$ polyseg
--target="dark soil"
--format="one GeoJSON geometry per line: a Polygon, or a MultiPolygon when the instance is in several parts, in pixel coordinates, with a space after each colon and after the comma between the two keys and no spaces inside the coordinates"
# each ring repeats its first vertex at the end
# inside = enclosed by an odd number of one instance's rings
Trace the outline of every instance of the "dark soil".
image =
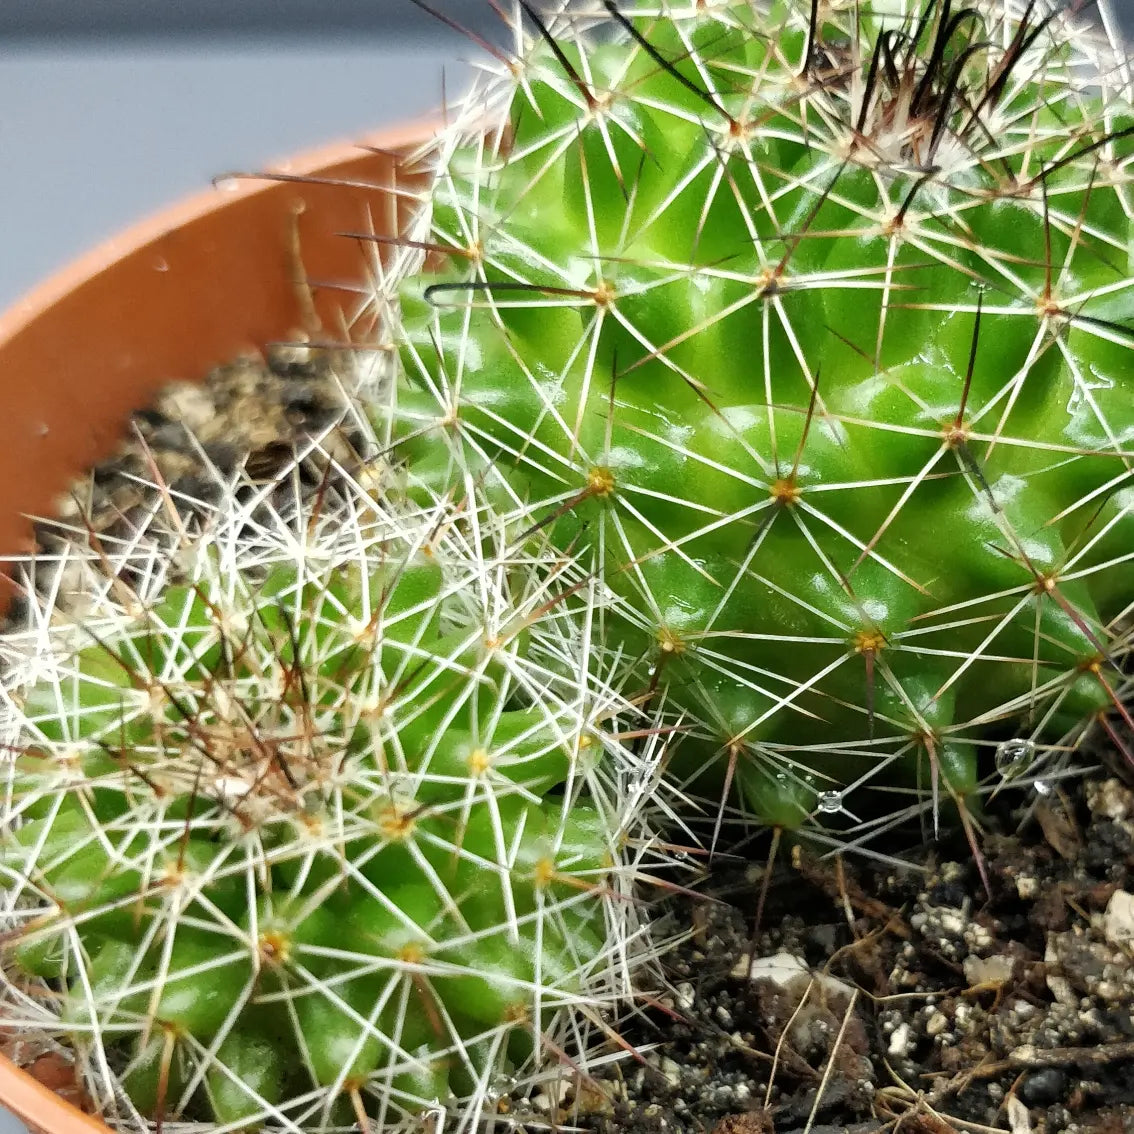
{"type": "MultiPolygon", "coordinates": [[[[783,851],[770,873],[758,864],[719,867],[705,883],[706,898],[669,899],[659,930],[688,935],[666,960],[669,990],[624,1024],[622,1036],[646,1054],[620,1062],[578,1100],[564,1099],[556,1117],[608,1134],[714,1131],[718,1134],[866,1134],[877,1131],[907,1134],[1002,1131],[1018,1134],[1132,1134],[1134,1124],[1134,791],[1119,779],[1099,773],[1022,803],[1034,816],[1017,831],[1007,796],[988,820],[1013,834],[985,834],[981,845],[991,896],[964,840],[942,841],[911,857],[909,870],[878,866],[853,858],[816,859],[800,846],[783,851]]],[[[551,1110],[550,1100],[536,1099],[536,1109],[551,1110]]]]}
{"type": "MultiPolygon", "coordinates": [[[[659,936],[684,938],[665,958],[668,987],[645,998],[620,1032],[641,1053],[612,1062],[555,1098],[548,1093],[501,1105],[500,1123],[525,1126],[582,1126],[602,1134],[870,1134],[985,1134],[1134,1134],[1134,770],[1119,757],[1112,770],[1027,792],[1006,790],[994,801],[982,839],[983,877],[965,840],[926,841],[902,868],[857,858],[815,857],[804,847],[784,847],[766,870],[767,843],[750,845],[743,858],[723,856],[694,894],[666,898],[660,906],[659,936]]],[[[186,522],[233,477],[248,491],[276,480],[315,434],[321,445],[300,465],[299,496],[329,491],[329,472],[358,465],[361,435],[337,424],[345,402],[337,357],[299,346],[221,368],[200,387],[177,383],[135,418],[132,436],[77,489],[62,514],[72,533],[127,539],[171,501],[186,522]]],[[[59,1054],[0,1033],[0,1045],[59,1086],[59,1054]]],[[[48,552],[60,542],[55,526],[40,525],[40,543],[48,552]]]]}

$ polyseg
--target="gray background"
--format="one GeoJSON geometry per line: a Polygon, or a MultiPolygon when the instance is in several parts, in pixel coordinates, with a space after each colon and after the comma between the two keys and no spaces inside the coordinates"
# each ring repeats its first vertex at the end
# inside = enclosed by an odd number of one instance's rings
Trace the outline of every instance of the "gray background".
{"type": "MultiPolygon", "coordinates": [[[[452,97],[468,86],[471,59],[481,57],[477,46],[403,0],[329,0],[323,8],[314,0],[194,0],[0,0],[0,310],[53,270],[126,225],[185,194],[208,186],[213,176],[234,169],[256,169],[301,149],[424,115],[442,102],[442,81],[452,97]],[[222,26],[227,14],[237,26],[222,26]]],[[[504,28],[484,0],[438,5],[499,38],[504,28]]]]}
{"type": "MultiPolygon", "coordinates": [[[[117,230],[228,170],[257,168],[302,148],[422,115],[441,102],[442,74],[451,95],[464,89],[479,48],[407,0],[0,0],[0,310],[60,265],[117,230]]],[[[487,0],[429,0],[431,6],[491,39],[506,40],[507,34],[487,0]]],[[[1134,0],[1111,0],[1112,9],[1128,27],[1134,26],[1134,0]]]]}
{"type": "MultiPolygon", "coordinates": [[[[239,0],[99,0],[4,0],[0,13],[0,38],[66,37],[75,40],[101,36],[186,35],[235,35],[292,34],[307,37],[345,32],[419,39],[436,33],[437,21],[409,0],[239,0]]],[[[500,25],[497,17],[485,0],[427,0],[430,7],[483,33],[491,33],[500,25]]]]}
{"type": "MultiPolygon", "coordinates": [[[[451,95],[465,88],[478,48],[403,0],[0,0],[0,309],[63,263],[132,221],[230,170],[256,168],[296,150],[425,114],[441,101],[442,73],[451,95]]],[[[432,0],[432,6],[495,38],[503,37],[499,21],[485,0],[432,0]]],[[[1126,29],[1134,28],[1134,0],[1111,4],[1126,29]]],[[[23,1129],[0,1110],[0,1134],[23,1129]]]]}

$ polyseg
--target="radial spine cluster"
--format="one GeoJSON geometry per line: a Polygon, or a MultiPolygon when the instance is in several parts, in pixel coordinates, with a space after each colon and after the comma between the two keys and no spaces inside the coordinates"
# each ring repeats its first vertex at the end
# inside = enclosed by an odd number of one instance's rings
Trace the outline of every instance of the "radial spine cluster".
{"type": "Polygon", "coordinates": [[[432,491],[458,477],[476,478],[515,539],[550,540],[617,596],[603,621],[604,647],[618,652],[683,733],[670,770],[711,788],[736,784],[749,811],[790,829],[850,818],[857,801],[889,791],[881,821],[951,800],[972,815],[985,752],[1008,741],[1029,742],[1042,759],[1064,759],[1089,724],[1119,709],[1134,587],[1134,276],[1131,259],[1134,129],[1126,70],[1092,56],[1067,15],[1016,2],[875,4],[836,0],[571,4],[557,17],[535,18],[534,49],[468,116],[506,105],[506,125],[440,148],[430,207],[404,256],[402,382],[390,415],[412,480],[432,491]],[[428,271],[411,271],[424,248],[433,255],[428,271]]]}
{"type": "Polygon", "coordinates": [[[18,755],[5,763],[0,806],[1,958],[5,1025],[66,1034],[87,1069],[103,1113],[125,1128],[148,1119],[199,1121],[214,1129],[388,1129],[428,1111],[470,1130],[507,1083],[587,1047],[605,1012],[628,994],[628,978],[642,958],[632,884],[638,858],[652,854],[618,779],[653,759],[648,747],[620,754],[619,721],[635,719],[573,623],[558,616],[562,591],[578,585],[570,570],[537,572],[443,502],[422,511],[381,504],[360,489],[348,510],[254,523],[252,508],[228,499],[197,534],[173,533],[162,548],[97,548],[80,563],[91,603],[80,623],[45,604],[32,610],[30,630],[4,638],[3,739],[18,755]]]}

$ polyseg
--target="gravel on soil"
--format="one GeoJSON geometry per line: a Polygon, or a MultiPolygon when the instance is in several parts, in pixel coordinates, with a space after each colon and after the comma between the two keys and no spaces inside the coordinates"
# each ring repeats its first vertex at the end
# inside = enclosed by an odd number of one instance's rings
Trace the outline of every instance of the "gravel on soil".
{"type": "MultiPolygon", "coordinates": [[[[58,503],[56,517],[35,523],[37,557],[43,564],[64,553],[69,544],[114,546],[161,539],[173,523],[190,525],[232,485],[242,501],[271,485],[265,505],[285,514],[296,503],[333,490],[336,478],[365,464],[361,454],[365,433],[350,418],[360,368],[347,353],[295,343],[274,345],[263,354],[243,356],[211,372],[202,383],[176,381],[161,389],[150,406],[135,413],[117,449],[80,479],[58,503]]],[[[65,605],[78,597],[77,570],[64,568],[58,601],[65,605]]],[[[37,574],[31,585],[43,593],[53,583],[54,569],[37,574]]],[[[8,626],[21,620],[27,603],[17,599],[7,617],[8,626]]]]}
{"type": "Polygon", "coordinates": [[[622,1038],[643,1053],[600,1072],[582,1099],[535,1100],[534,1108],[605,1134],[825,1134],[1005,1132],[1009,1134],[1134,1134],[1134,789],[1118,778],[1100,773],[1070,781],[1038,802],[1018,799],[991,810],[981,849],[992,895],[985,894],[980,870],[964,840],[945,839],[912,856],[906,869],[846,857],[813,858],[802,845],[783,851],[773,865],[733,863],[713,871],[700,898],[684,895],[663,902],[658,934],[684,937],[666,960],[669,987],[622,1026],[622,1038]]]}

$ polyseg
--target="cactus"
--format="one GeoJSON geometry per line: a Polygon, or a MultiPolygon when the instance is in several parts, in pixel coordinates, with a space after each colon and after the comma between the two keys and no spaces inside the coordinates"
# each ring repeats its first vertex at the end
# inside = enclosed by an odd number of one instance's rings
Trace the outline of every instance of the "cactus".
{"type": "Polygon", "coordinates": [[[0,1000],[11,1023],[44,1024],[72,1039],[104,1111],[122,1126],[175,1117],[224,1129],[384,1128],[446,1111],[471,1131],[505,1075],[553,1061],[583,1074],[589,1034],[657,946],[643,946],[631,887],[641,861],[666,854],[639,825],[642,806],[688,826],[690,791],[730,792],[765,823],[798,830],[838,822],[856,839],[950,797],[967,823],[976,809],[985,750],[1011,779],[1041,754],[1064,760],[1094,721],[1124,710],[1134,552],[1133,250],[1134,117],[1122,67],[1087,75],[1092,58],[1066,18],[1004,0],[864,5],[855,0],[569,3],[551,17],[518,0],[535,30],[530,46],[429,152],[437,177],[379,295],[401,372],[370,408],[380,450],[402,462],[381,503],[348,474],[344,505],[277,517],[267,496],[224,495],[203,523],[81,554],[86,600],[78,618],[29,593],[29,631],[1,638],[0,1000]],[[881,821],[851,814],[882,799],[881,821]],[[485,132],[484,109],[508,114],[485,132]]]}
{"type": "Polygon", "coordinates": [[[208,1122],[210,1129],[385,1129],[427,1110],[456,1113],[458,1129],[472,1129],[505,1075],[572,1058],[640,960],[630,890],[637,827],[617,777],[649,760],[649,747],[619,757],[617,718],[631,713],[558,606],[576,580],[535,573],[524,559],[491,553],[491,531],[470,540],[455,509],[443,503],[414,513],[375,501],[356,484],[348,509],[263,525],[265,489],[244,505],[222,499],[199,532],[93,549],[78,558],[89,600],[80,622],[33,601],[31,629],[4,637],[3,740],[15,757],[0,764],[0,966],[6,1025],[48,1027],[71,1038],[106,1114],[124,1128],[147,1118],[208,1122]]]}
{"type": "Polygon", "coordinates": [[[373,417],[396,441],[418,491],[477,481],[517,546],[547,540],[614,594],[601,622],[602,642],[683,731],[670,769],[684,784],[737,785],[745,808],[776,827],[868,831],[952,800],[968,823],[993,749],[1004,777],[1039,759],[1065,760],[1089,724],[1122,707],[1123,620],[1134,607],[1134,171],[1134,117],[1125,65],[1108,63],[1068,15],[1009,0],[872,4],[849,0],[608,1],[532,17],[532,50],[469,102],[465,134],[434,149],[435,187],[400,257],[400,387],[373,417]],[[485,108],[504,122],[484,135],[485,108]]]}

